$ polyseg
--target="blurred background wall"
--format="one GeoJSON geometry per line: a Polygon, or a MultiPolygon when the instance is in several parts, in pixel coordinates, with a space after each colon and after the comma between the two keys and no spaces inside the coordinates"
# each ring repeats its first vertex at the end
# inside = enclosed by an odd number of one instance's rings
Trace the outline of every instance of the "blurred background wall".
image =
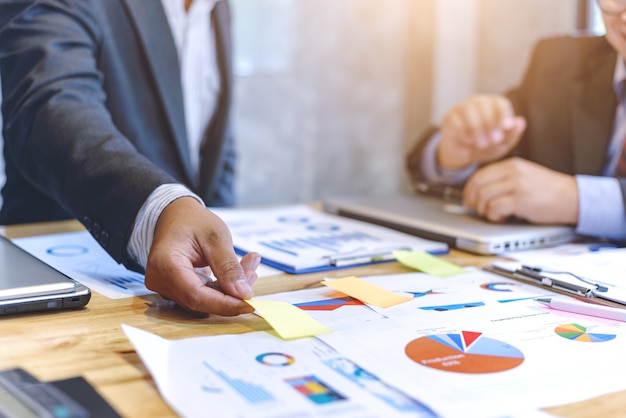
{"type": "Polygon", "coordinates": [[[404,170],[404,155],[419,133],[431,123],[437,123],[447,108],[475,92],[498,93],[514,86],[523,74],[533,44],[541,37],[574,32],[580,26],[579,9],[585,1],[571,0],[339,0],[232,0],[235,22],[237,70],[235,125],[240,155],[237,191],[240,205],[264,205],[316,200],[339,195],[386,194],[407,188],[407,176],[404,170]]]}
{"type": "MultiPolygon", "coordinates": [[[[419,133],[430,124],[439,122],[446,109],[474,92],[499,93],[515,85],[524,71],[533,44],[541,37],[573,32],[590,21],[599,22],[586,11],[592,0],[351,0],[232,0],[236,49],[236,99],[234,120],[240,156],[237,191],[239,206],[277,204],[317,200],[339,195],[386,194],[408,188],[403,157],[419,133]]],[[[0,156],[0,186],[4,181],[3,161],[0,156]]]]}

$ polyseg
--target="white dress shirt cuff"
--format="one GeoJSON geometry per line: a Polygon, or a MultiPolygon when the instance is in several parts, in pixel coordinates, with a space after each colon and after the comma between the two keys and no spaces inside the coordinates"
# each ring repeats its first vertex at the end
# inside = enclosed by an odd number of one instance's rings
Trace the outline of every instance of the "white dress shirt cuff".
{"type": "Polygon", "coordinates": [[[621,241],[626,239],[626,215],[621,188],[616,178],[584,175],[577,175],[576,179],[579,192],[579,217],[576,231],[578,234],[621,241]]]}
{"type": "Polygon", "coordinates": [[[156,224],[162,212],[170,203],[179,198],[189,196],[195,198],[204,206],[206,206],[201,198],[181,184],[164,184],[155,189],[146,200],[142,206],[136,218],[133,230],[127,247],[127,251],[130,257],[143,268],[145,269],[147,264],[148,255],[153,241],[156,224]]]}
{"type": "Polygon", "coordinates": [[[450,185],[463,183],[473,174],[477,167],[476,163],[464,169],[457,170],[449,169],[440,166],[437,161],[437,151],[441,137],[441,133],[437,133],[428,140],[422,155],[422,161],[421,168],[422,174],[427,182],[438,184],[446,184],[450,185]]]}

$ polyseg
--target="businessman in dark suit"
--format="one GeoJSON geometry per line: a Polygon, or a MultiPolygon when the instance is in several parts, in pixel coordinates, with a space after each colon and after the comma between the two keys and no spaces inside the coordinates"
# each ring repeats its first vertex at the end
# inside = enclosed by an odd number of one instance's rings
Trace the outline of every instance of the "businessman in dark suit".
{"type": "Polygon", "coordinates": [[[477,95],[453,107],[444,117],[440,129],[430,129],[407,157],[408,169],[415,180],[464,186],[463,204],[492,221],[500,222],[512,215],[534,223],[576,225],[578,233],[622,241],[626,239],[626,219],[624,207],[625,172],[613,178],[622,150],[622,143],[626,133],[625,99],[620,97],[626,71],[623,66],[626,55],[626,2],[600,1],[607,30],[607,37],[558,37],[539,42],[534,51],[526,74],[520,85],[503,96],[477,95]]]}
{"type": "Polygon", "coordinates": [[[0,224],[7,224],[77,218],[117,261],[136,269],[145,269],[146,286],[193,312],[232,315],[253,311],[242,299],[250,297],[260,256],[251,253],[239,262],[234,253],[230,234],[225,224],[205,207],[233,204],[234,148],[228,119],[231,105],[231,58],[230,13],[226,0],[150,0],[0,0],[0,68],[2,81],[6,175],[0,224]],[[180,61],[181,46],[174,43],[175,16],[193,12],[196,7],[209,37],[200,40],[200,47],[210,47],[206,67],[214,63],[217,83],[210,98],[215,105],[200,134],[196,167],[191,162],[194,150],[190,147],[183,84],[180,61]],[[193,269],[209,266],[220,284],[208,286],[193,269]]]}

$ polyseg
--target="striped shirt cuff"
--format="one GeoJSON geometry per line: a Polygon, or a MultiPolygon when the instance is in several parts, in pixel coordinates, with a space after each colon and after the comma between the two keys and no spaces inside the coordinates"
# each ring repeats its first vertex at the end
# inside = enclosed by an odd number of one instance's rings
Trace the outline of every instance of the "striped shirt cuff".
{"type": "Polygon", "coordinates": [[[188,196],[196,199],[204,206],[206,206],[201,198],[184,186],[180,184],[164,184],[155,189],[146,200],[142,206],[136,218],[132,233],[127,247],[127,251],[132,260],[139,264],[142,268],[146,268],[148,256],[153,241],[156,224],[162,212],[170,203],[179,198],[188,196]]]}

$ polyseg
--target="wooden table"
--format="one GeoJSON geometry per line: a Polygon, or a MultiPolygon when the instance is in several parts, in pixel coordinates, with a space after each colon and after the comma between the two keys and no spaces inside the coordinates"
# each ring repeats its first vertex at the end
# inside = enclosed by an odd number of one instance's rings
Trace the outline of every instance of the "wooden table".
{"type": "MultiPolygon", "coordinates": [[[[177,416],[160,396],[153,381],[121,329],[123,323],[143,329],[169,339],[177,339],[195,336],[242,333],[270,329],[264,320],[252,314],[232,318],[215,316],[207,318],[196,318],[155,295],[113,300],[94,292],[92,298],[84,310],[21,315],[0,319],[0,369],[21,367],[43,381],[62,379],[81,375],[90,382],[105,399],[124,417],[172,417],[177,416]]],[[[258,295],[317,286],[319,281],[325,277],[359,276],[408,272],[408,269],[397,263],[385,263],[372,266],[322,273],[302,275],[281,275],[259,279],[253,288],[258,295]]],[[[626,415],[626,393],[622,392],[579,403],[553,408],[548,411],[559,416],[578,417],[621,417],[626,415]]],[[[67,231],[81,230],[83,226],[73,221],[4,227],[0,232],[11,238],[67,231]]],[[[452,250],[445,258],[460,265],[484,266],[494,258],[476,256],[452,250]]]]}

